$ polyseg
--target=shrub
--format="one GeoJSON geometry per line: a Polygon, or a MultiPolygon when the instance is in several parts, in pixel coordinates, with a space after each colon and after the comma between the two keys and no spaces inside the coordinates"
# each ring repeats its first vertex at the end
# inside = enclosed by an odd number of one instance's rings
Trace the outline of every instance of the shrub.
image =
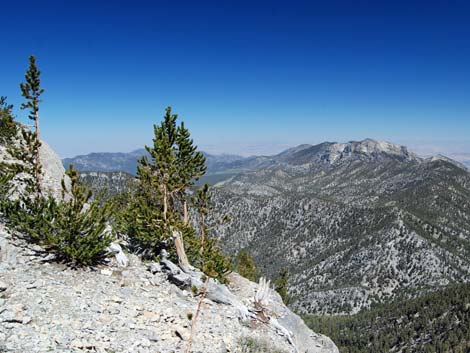
{"type": "Polygon", "coordinates": [[[78,183],[78,173],[71,166],[67,172],[71,179],[71,189],[67,190],[63,181],[63,195],[70,191],[70,197],[65,199],[61,202],[56,201],[53,197],[24,197],[20,201],[16,201],[14,206],[10,208],[8,215],[10,224],[13,228],[24,234],[33,242],[42,245],[49,251],[56,254],[58,260],[78,266],[86,266],[95,264],[103,260],[107,254],[106,249],[112,240],[112,236],[104,231],[111,216],[112,209],[109,203],[102,204],[99,196],[90,202],[92,195],[91,191],[78,183]]]}
{"type": "Polygon", "coordinates": [[[8,145],[17,134],[18,129],[18,125],[14,120],[13,114],[12,112],[13,106],[6,103],[6,97],[1,96],[0,99],[0,145],[8,145]]]}
{"type": "Polygon", "coordinates": [[[120,201],[121,205],[120,209],[117,213],[114,222],[114,228],[127,237],[129,242],[129,248],[133,251],[143,256],[144,258],[153,259],[159,255],[161,250],[165,248],[166,244],[171,235],[163,229],[162,220],[162,213],[160,207],[154,207],[150,202],[150,200],[143,195],[137,194],[133,196],[129,194],[126,206],[122,199],[120,201]]]}
{"type": "Polygon", "coordinates": [[[275,289],[279,294],[286,305],[289,303],[288,288],[289,272],[287,268],[282,268],[279,273],[279,274],[274,283],[275,287],[275,289]]]}
{"type": "Polygon", "coordinates": [[[0,215],[4,215],[7,211],[9,207],[10,203],[9,199],[11,194],[11,181],[14,175],[10,173],[3,169],[2,170],[2,166],[0,163],[0,169],[2,173],[0,175],[0,215]]]}
{"type": "Polygon", "coordinates": [[[256,281],[258,277],[258,271],[255,262],[246,249],[244,249],[239,252],[235,262],[237,272],[242,276],[252,281],[256,281]]]}
{"type": "Polygon", "coordinates": [[[235,350],[236,353],[287,353],[283,350],[280,350],[273,346],[271,342],[257,338],[251,337],[243,337],[238,341],[238,346],[235,350]]]}
{"type": "Polygon", "coordinates": [[[191,227],[187,227],[183,233],[184,240],[186,245],[186,252],[189,260],[192,265],[202,270],[208,276],[219,279],[222,283],[226,283],[226,275],[230,272],[232,268],[230,260],[222,252],[220,248],[217,244],[217,240],[209,237],[205,238],[196,235],[196,231],[191,227]]]}

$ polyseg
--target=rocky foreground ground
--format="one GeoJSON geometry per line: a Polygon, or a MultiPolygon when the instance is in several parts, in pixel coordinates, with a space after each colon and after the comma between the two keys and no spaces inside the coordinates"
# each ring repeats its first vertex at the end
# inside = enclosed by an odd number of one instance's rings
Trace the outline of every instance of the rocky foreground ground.
{"type": "MultiPolygon", "coordinates": [[[[31,245],[14,237],[0,224],[0,352],[30,353],[57,352],[91,352],[116,353],[185,352],[191,330],[191,315],[195,313],[199,298],[189,291],[183,290],[170,283],[158,264],[152,266],[153,271],[137,257],[130,255],[130,265],[123,269],[113,262],[95,269],[75,270],[62,265],[47,261],[48,257],[40,247],[31,245]]],[[[291,332],[294,344],[288,342],[287,338],[261,322],[250,320],[240,320],[237,311],[233,306],[221,304],[205,299],[196,325],[192,352],[292,352],[335,353],[337,349],[330,339],[310,331],[300,319],[281,304],[279,297],[274,291],[271,296],[270,313],[291,332]]],[[[233,273],[229,289],[247,306],[251,306],[257,285],[233,273]]]]}

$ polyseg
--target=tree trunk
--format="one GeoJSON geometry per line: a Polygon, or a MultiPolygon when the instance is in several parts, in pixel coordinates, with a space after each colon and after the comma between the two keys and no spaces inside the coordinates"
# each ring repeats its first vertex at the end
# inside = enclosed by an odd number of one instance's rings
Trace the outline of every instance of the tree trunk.
{"type": "Polygon", "coordinates": [[[163,217],[165,221],[167,220],[168,204],[168,200],[167,191],[165,186],[163,186],[163,217]]]}
{"type": "Polygon", "coordinates": [[[200,254],[202,255],[204,251],[205,242],[206,238],[206,230],[205,219],[204,215],[201,215],[201,220],[200,224],[201,230],[201,243],[200,254]]]}
{"type": "Polygon", "coordinates": [[[189,222],[189,218],[188,209],[187,201],[186,198],[183,202],[183,221],[186,226],[189,222]]]}
{"type": "Polygon", "coordinates": [[[35,177],[37,182],[39,195],[40,194],[42,193],[42,178],[41,174],[40,155],[40,147],[41,149],[40,140],[39,119],[39,115],[37,111],[35,114],[35,131],[36,139],[39,144],[39,145],[36,152],[35,159],[36,164],[35,173],[35,177]]]}
{"type": "Polygon", "coordinates": [[[188,272],[191,268],[191,265],[190,265],[185,252],[183,240],[182,235],[180,231],[175,231],[175,229],[172,233],[173,238],[175,243],[176,250],[178,258],[178,262],[180,267],[184,272],[188,272]]]}
{"type": "Polygon", "coordinates": [[[39,116],[38,112],[36,112],[35,121],[35,129],[36,137],[39,142],[40,139],[39,122],[39,116]]]}

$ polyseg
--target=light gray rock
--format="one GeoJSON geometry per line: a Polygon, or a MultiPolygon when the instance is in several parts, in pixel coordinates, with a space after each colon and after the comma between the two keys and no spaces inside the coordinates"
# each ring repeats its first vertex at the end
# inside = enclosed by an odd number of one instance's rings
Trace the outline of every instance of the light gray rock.
{"type": "Polygon", "coordinates": [[[42,184],[44,192],[52,195],[55,199],[60,200],[62,199],[62,179],[64,179],[67,190],[71,190],[70,189],[71,182],[69,177],[65,174],[65,170],[63,166],[60,158],[46,142],[41,141],[40,156],[41,163],[43,170],[43,175],[42,184]]]}
{"type": "MultiPolygon", "coordinates": [[[[11,252],[15,248],[17,261],[16,265],[6,267],[0,262],[2,279],[8,286],[8,295],[0,305],[0,341],[5,343],[0,348],[14,352],[40,353],[49,351],[62,352],[91,351],[102,352],[111,351],[116,353],[133,352],[151,353],[158,352],[181,352],[185,350],[191,330],[191,320],[187,317],[196,313],[199,298],[190,291],[178,288],[167,280],[167,274],[161,270],[151,273],[148,265],[133,257],[125,270],[118,266],[102,266],[97,271],[87,270],[70,270],[59,264],[42,262],[42,255],[28,256],[28,246],[20,239],[12,240],[7,231],[0,231],[0,243],[11,252]],[[107,270],[111,275],[102,275],[100,270],[107,270]],[[152,285],[150,279],[159,285],[152,285]]],[[[269,343],[276,352],[295,352],[293,345],[283,336],[267,325],[245,325],[232,301],[249,307],[258,285],[233,274],[228,278],[232,283],[230,289],[215,282],[211,284],[209,292],[218,294],[204,299],[196,325],[192,351],[208,353],[241,352],[240,342],[246,337],[256,337],[269,343]]],[[[279,323],[288,329],[294,338],[300,352],[319,353],[338,353],[337,349],[328,338],[313,333],[293,314],[273,294],[269,309],[275,311],[279,323]]],[[[195,271],[194,278],[199,280],[195,271]]]]}
{"type": "Polygon", "coordinates": [[[6,237],[10,236],[6,231],[5,226],[0,223],[0,267],[5,267],[14,266],[17,262],[17,257],[18,249],[10,245],[9,244],[6,237]]]}
{"type": "Polygon", "coordinates": [[[129,260],[128,258],[123,251],[120,245],[114,242],[109,245],[108,250],[110,252],[114,254],[117,264],[122,267],[127,267],[129,264],[129,260]]]}
{"type": "MultiPolygon", "coordinates": [[[[40,154],[40,160],[42,168],[42,176],[41,185],[44,194],[53,196],[57,200],[62,200],[62,179],[64,179],[67,190],[70,190],[71,180],[66,174],[60,158],[46,142],[41,141],[40,154]]],[[[11,196],[15,199],[18,195],[22,193],[25,187],[24,181],[32,177],[32,176],[23,173],[15,176],[13,183],[13,189],[17,191],[11,196]]],[[[9,164],[21,163],[9,154],[6,146],[0,145],[0,161],[9,164]]],[[[18,145],[22,143],[22,138],[19,134],[17,141],[15,143],[18,145]]],[[[70,195],[68,192],[65,195],[66,200],[70,195]]]]}
{"type": "MultiPolygon", "coordinates": [[[[328,352],[337,352],[337,349],[333,342],[328,337],[314,333],[309,329],[300,317],[288,309],[283,303],[281,298],[277,292],[271,289],[269,298],[270,298],[267,308],[269,312],[275,313],[276,321],[291,334],[295,345],[299,351],[308,353],[313,352],[325,353],[328,352]]],[[[256,291],[256,284],[235,273],[229,274],[229,280],[234,293],[244,297],[249,296],[254,296],[256,291]]]]}
{"type": "Polygon", "coordinates": [[[161,268],[160,264],[154,262],[150,262],[148,266],[149,266],[149,271],[153,274],[158,273],[156,272],[161,272],[162,269],[161,268]]]}

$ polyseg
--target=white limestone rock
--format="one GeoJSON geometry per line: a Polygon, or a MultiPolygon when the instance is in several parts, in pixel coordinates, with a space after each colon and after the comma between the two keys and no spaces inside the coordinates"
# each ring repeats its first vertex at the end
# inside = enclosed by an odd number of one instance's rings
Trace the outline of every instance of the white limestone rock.
{"type": "MultiPolygon", "coordinates": [[[[168,281],[165,273],[156,268],[150,273],[148,265],[133,256],[127,269],[117,266],[102,266],[97,270],[72,270],[60,264],[42,262],[44,254],[31,255],[30,245],[20,239],[14,238],[0,227],[0,243],[3,249],[16,249],[17,260],[14,265],[0,261],[0,273],[8,288],[2,293],[6,299],[0,305],[0,350],[16,352],[40,353],[48,351],[67,352],[86,351],[123,353],[128,352],[152,353],[157,352],[185,352],[192,327],[189,314],[194,314],[198,305],[199,297],[180,289],[168,281]],[[30,285],[39,281],[41,285],[30,285]]],[[[268,310],[276,314],[276,321],[291,333],[298,351],[285,337],[268,325],[240,320],[236,309],[233,305],[218,303],[206,298],[203,302],[194,333],[192,352],[216,353],[227,352],[243,352],[242,341],[248,337],[267,343],[271,351],[281,352],[338,353],[337,349],[330,340],[309,330],[301,320],[284,306],[277,294],[271,292],[268,310]]],[[[257,285],[233,273],[230,277],[230,294],[239,301],[248,304],[252,302],[257,285]]]]}
{"type": "MultiPolygon", "coordinates": [[[[49,194],[57,200],[62,200],[62,179],[64,179],[66,187],[69,191],[71,183],[70,179],[66,174],[60,158],[46,142],[41,141],[40,154],[40,160],[42,168],[42,178],[41,183],[44,194],[49,194]]],[[[0,144],[0,163],[12,164],[21,162],[14,158],[9,154],[6,146],[0,144]]],[[[12,196],[14,197],[18,197],[18,193],[21,193],[24,188],[24,180],[33,177],[24,173],[16,176],[13,181],[14,183],[14,187],[18,192],[12,196]]],[[[17,144],[21,143],[21,137],[18,137],[17,144]]],[[[70,194],[66,193],[65,197],[68,198],[70,194]]]]}

